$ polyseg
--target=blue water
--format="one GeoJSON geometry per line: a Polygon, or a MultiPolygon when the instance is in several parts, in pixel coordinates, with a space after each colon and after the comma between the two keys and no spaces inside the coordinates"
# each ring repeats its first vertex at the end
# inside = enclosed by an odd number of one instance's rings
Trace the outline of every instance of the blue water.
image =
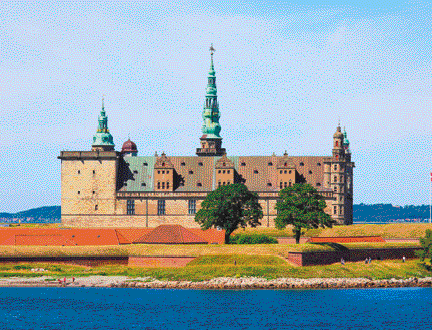
{"type": "Polygon", "coordinates": [[[432,329],[432,288],[371,289],[305,290],[257,290],[235,291],[198,290],[120,289],[116,288],[0,288],[0,329],[169,329],[432,329]]]}

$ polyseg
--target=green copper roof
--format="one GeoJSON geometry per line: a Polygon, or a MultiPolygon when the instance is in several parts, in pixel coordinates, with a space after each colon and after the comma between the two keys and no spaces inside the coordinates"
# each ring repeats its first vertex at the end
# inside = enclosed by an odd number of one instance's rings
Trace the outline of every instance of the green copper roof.
{"type": "Polygon", "coordinates": [[[212,45],[210,48],[211,56],[211,63],[209,72],[208,77],[208,82],[206,90],[206,98],[202,116],[204,122],[202,128],[203,135],[207,135],[207,138],[215,138],[219,139],[221,138],[219,134],[221,129],[219,122],[220,114],[219,109],[219,105],[217,99],[217,94],[216,79],[213,61],[213,55],[215,50],[212,45]]]}
{"type": "Polygon", "coordinates": [[[93,138],[93,141],[92,146],[113,146],[114,148],[113,137],[109,131],[108,126],[108,118],[105,111],[104,106],[104,101],[102,98],[102,108],[100,114],[98,118],[98,126],[97,131],[93,138]]]}
{"type": "Polygon", "coordinates": [[[343,137],[344,135],[343,144],[344,146],[349,147],[350,142],[349,141],[347,137],[347,131],[346,133],[345,128],[344,126],[343,137]]]}

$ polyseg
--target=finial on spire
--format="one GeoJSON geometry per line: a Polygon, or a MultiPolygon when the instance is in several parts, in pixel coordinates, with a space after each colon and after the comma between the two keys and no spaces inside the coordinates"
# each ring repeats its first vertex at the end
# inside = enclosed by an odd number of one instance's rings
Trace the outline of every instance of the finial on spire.
{"type": "Polygon", "coordinates": [[[210,50],[209,48],[211,55],[212,57],[215,51],[216,51],[215,48],[214,49],[212,42],[210,48],[210,50]]]}

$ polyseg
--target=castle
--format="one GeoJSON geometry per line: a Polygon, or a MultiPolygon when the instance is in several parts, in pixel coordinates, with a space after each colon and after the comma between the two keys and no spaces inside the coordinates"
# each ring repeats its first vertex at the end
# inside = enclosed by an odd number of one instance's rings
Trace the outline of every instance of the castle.
{"type": "Polygon", "coordinates": [[[108,119],[103,105],[98,120],[98,127],[93,139],[91,151],[61,151],[61,199],[62,224],[66,226],[99,227],[155,227],[162,224],[179,224],[186,227],[199,227],[193,218],[208,193],[219,186],[242,182],[252,191],[257,192],[264,216],[261,222],[262,226],[273,227],[276,214],[275,207],[279,190],[295,183],[305,182],[314,186],[325,199],[327,206],[326,211],[339,224],[352,224],[353,214],[353,164],[346,132],[342,132],[339,124],[333,137],[332,156],[289,156],[286,152],[281,156],[230,156],[222,146],[219,106],[217,97],[216,78],[213,61],[214,50],[211,46],[211,62],[202,116],[204,121],[199,146],[196,150],[196,156],[179,156],[171,157],[165,154],[150,156],[139,156],[136,144],[129,139],[123,145],[121,151],[115,151],[113,138],[108,128],[108,119]]]}

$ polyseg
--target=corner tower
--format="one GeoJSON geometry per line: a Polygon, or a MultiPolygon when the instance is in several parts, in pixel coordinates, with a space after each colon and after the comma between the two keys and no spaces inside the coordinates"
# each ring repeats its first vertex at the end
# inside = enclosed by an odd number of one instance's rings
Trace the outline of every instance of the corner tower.
{"type": "Polygon", "coordinates": [[[92,151],[113,151],[114,149],[113,137],[109,131],[108,126],[108,118],[105,111],[104,106],[104,100],[102,97],[102,108],[98,120],[98,126],[97,131],[93,138],[92,151]]]}
{"type": "Polygon", "coordinates": [[[213,61],[213,55],[215,51],[212,44],[210,48],[211,59],[211,63],[206,91],[206,97],[202,116],[204,122],[202,128],[203,136],[200,138],[201,142],[201,147],[196,149],[196,154],[199,156],[220,156],[225,154],[225,150],[222,146],[222,139],[219,134],[221,129],[219,122],[220,115],[219,106],[217,99],[216,79],[213,61]]]}

